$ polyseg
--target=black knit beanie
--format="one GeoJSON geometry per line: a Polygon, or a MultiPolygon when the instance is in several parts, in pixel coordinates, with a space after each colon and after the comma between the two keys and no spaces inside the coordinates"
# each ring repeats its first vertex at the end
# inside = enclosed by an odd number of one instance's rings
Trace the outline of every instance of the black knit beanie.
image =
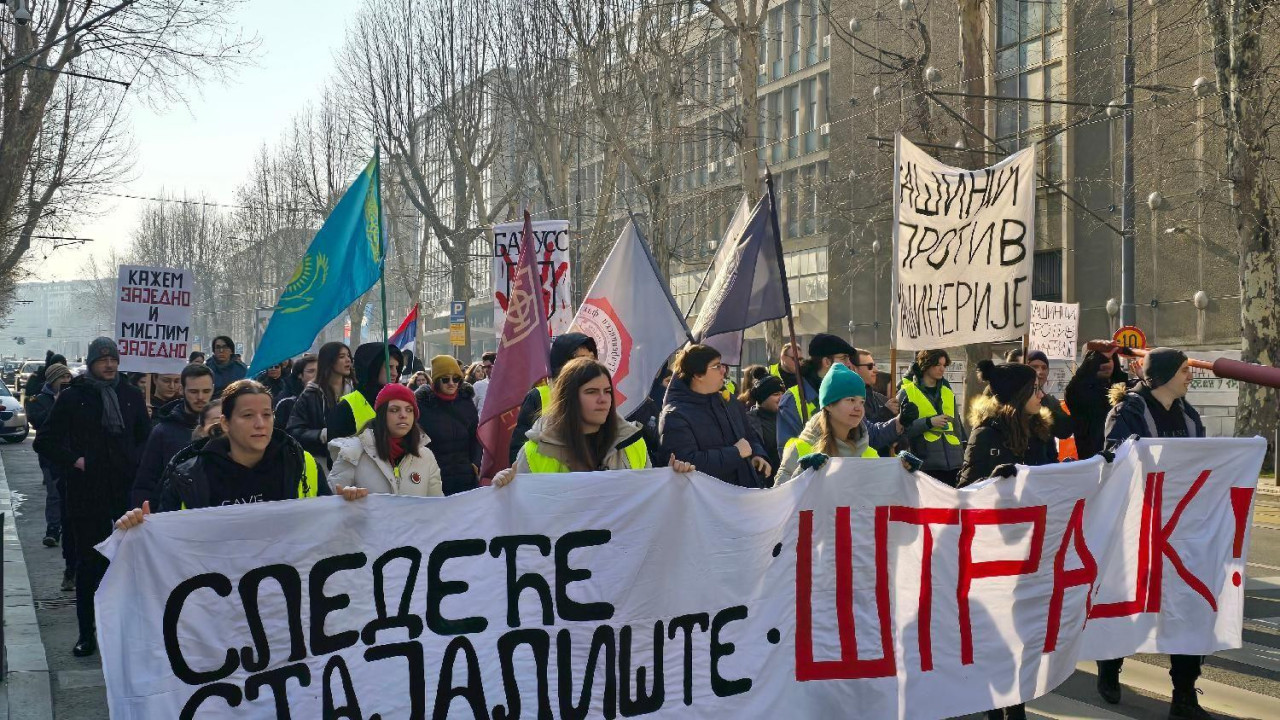
{"type": "Polygon", "coordinates": [[[981,379],[988,384],[991,394],[1000,402],[1007,405],[1013,404],[1015,399],[1024,388],[1035,383],[1037,379],[1036,371],[1028,365],[1013,363],[1005,363],[997,365],[989,359],[980,361],[977,365],[978,374],[981,379]]]}
{"type": "Polygon", "coordinates": [[[1172,380],[1181,367],[1188,359],[1185,353],[1177,349],[1162,347],[1151,350],[1143,362],[1143,372],[1146,383],[1152,390],[1172,380]]]}
{"type": "Polygon", "coordinates": [[[752,399],[756,404],[760,404],[774,394],[781,392],[785,392],[786,388],[780,379],[772,375],[768,375],[757,382],[750,391],[750,395],[752,399]]]}

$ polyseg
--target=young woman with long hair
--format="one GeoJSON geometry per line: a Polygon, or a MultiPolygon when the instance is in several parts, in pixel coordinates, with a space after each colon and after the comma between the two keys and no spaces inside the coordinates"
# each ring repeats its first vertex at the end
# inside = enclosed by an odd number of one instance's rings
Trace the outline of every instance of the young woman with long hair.
{"type": "Polygon", "coordinates": [[[443,496],[440,468],[431,450],[427,447],[429,440],[417,424],[418,404],[412,392],[405,386],[395,383],[383,387],[375,401],[375,419],[357,436],[334,439],[328,443],[334,461],[329,476],[329,484],[366,488],[369,492],[419,496],[443,496]]]}
{"type": "Polygon", "coordinates": [[[352,388],[352,355],[348,346],[337,341],[324,344],[318,354],[315,379],[306,385],[293,405],[285,430],[308,451],[327,464],[328,417],[339,401],[352,388]]]}
{"type": "MultiPolygon", "coordinates": [[[[519,450],[515,466],[494,476],[494,486],[502,487],[516,475],[529,473],[586,472],[601,470],[640,469],[652,467],[639,424],[628,422],[618,415],[614,401],[612,377],[607,367],[591,358],[580,358],[568,362],[561,370],[553,387],[550,404],[528,433],[526,441],[519,450]]],[[[678,472],[691,472],[694,468],[688,463],[678,461],[672,456],[669,464],[678,472]]]]}
{"type": "MultiPolygon", "coordinates": [[[[331,494],[323,469],[313,456],[286,434],[274,428],[272,398],[268,389],[254,380],[242,379],[229,384],[221,396],[221,417],[222,435],[198,440],[175,456],[166,470],[158,511],[173,511],[315,497],[331,494]]],[[[130,510],[117,521],[117,528],[130,528],[142,522],[151,511],[148,502],[143,507],[130,510]]],[[[367,495],[367,489],[340,487],[334,488],[349,501],[367,495]]]]}
{"type": "Polygon", "coordinates": [[[978,362],[978,376],[989,385],[970,410],[970,424],[972,428],[957,486],[966,486],[990,477],[998,466],[1021,464],[1036,466],[1058,462],[1052,436],[1052,417],[1040,402],[1043,395],[1034,369],[1027,365],[1009,363],[997,365],[988,359],[978,362]]]}
{"type": "Polygon", "coordinates": [[[844,365],[836,364],[831,367],[820,384],[818,399],[819,408],[798,437],[788,440],[785,446],[780,468],[775,480],[775,486],[787,482],[809,467],[820,467],[828,457],[853,458],[875,458],[880,456],[869,444],[869,435],[864,425],[867,388],[862,378],[844,365]],[[819,460],[815,454],[823,456],[819,460]]]}

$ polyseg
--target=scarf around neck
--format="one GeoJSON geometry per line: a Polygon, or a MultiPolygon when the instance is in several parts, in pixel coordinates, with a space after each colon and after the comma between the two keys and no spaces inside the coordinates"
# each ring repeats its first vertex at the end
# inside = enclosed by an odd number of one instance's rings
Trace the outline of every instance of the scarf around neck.
{"type": "Polygon", "coordinates": [[[103,406],[101,421],[104,428],[109,435],[121,435],[124,430],[124,424],[121,412],[117,390],[120,379],[119,374],[112,380],[103,380],[91,375],[87,375],[89,383],[99,391],[103,406]]]}

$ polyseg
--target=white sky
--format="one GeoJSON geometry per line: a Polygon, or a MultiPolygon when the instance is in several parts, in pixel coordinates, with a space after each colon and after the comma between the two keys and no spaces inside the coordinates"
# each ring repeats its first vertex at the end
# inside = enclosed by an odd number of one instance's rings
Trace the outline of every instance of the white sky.
{"type": "MultiPolygon", "coordinates": [[[[325,81],[334,74],[333,54],[341,47],[346,23],[355,15],[360,5],[356,0],[251,0],[236,12],[232,22],[261,40],[255,65],[236,72],[226,84],[208,84],[187,93],[188,105],[175,104],[155,112],[133,98],[126,100],[126,109],[131,117],[136,153],[133,180],[112,191],[143,196],[173,195],[197,197],[203,193],[213,202],[234,202],[234,190],[244,179],[260,146],[276,142],[293,116],[318,97],[325,81]]],[[[74,279],[88,255],[126,249],[140,209],[147,201],[104,197],[99,208],[104,213],[81,224],[73,234],[96,239],[94,243],[58,249],[46,262],[32,264],[36,280],[74,279]]]]}

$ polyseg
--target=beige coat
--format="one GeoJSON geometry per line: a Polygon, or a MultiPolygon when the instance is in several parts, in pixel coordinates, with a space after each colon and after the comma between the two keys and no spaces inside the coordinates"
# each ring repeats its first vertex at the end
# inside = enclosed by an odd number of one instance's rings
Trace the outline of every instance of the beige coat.
{"type": "Polygon", "coordinates": [[[387,461],[377,456],[373,430],[369,428],[357,436],[332,440],[328,444],[333,463],[327,478],[332,488],[340,485],[366,488],[372,493],[397,494],[401,495],[443,497],[443,489],[440,469],[432,452],[428,447],[429,439],[423,434],[419,455],[406,454],[400,459],[398,475],[387,461]]]}
{"type": "MultiPolygon", "coordinates": [[[[527,433],[527,439],[537,442],[538,453],[554,458],[565,465],[569,465],[567,449],[562,440],[546,430],[543,420],[541,416],[527,433]]],[[[630,467],[624,450],[617,447],[640,432],[640,424],[625,421],[620,416],[617,420],[618,434],[611,444],[612,449],[603,461],[604,469],[641,469],[630,467]]],[[[521,445],[514,467],[517,474],[526,474],[531,471],[525,456],[525,447],[521,445]]],[[[651,467],[651,463],[646,456],[645,467],[651,467]]]]}

